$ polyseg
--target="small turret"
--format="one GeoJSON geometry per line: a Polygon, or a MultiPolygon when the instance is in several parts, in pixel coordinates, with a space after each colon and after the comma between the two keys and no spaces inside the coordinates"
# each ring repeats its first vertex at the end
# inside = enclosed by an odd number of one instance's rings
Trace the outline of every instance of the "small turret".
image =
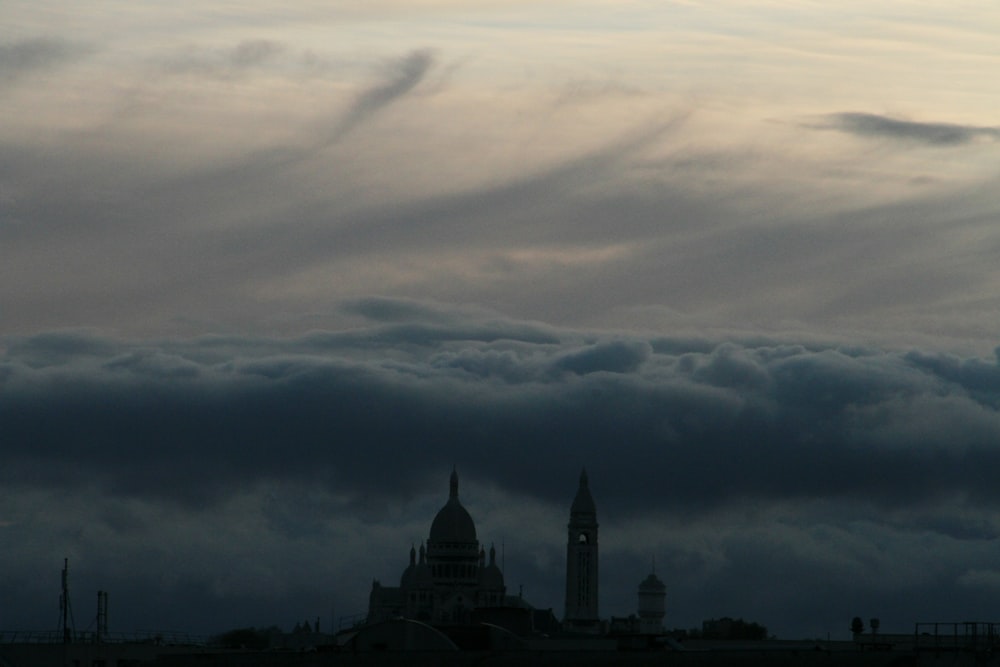
{"type": "Polygon", "coordinates": [[[640,631],[645,634],[658,634],[663,632],[663,620],[665,616],[665,605],[666,585],[656,576],[655,571],[639,584],[638,590],[638,615],[640,619],[640,631]]]}

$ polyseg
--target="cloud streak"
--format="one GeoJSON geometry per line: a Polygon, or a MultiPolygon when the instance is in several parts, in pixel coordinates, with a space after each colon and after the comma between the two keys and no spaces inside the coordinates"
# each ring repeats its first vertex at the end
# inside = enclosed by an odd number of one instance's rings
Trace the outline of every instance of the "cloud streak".
{"type": "Polygon", "coordinates": [[[867,138],[879,138],[896,141],[945,147],[968,144],[980,139],[996,140],[1000,138],[1000,129],[993,127],[985,127],[945,123],[919,122],[899,119],[887,116],[858,112],[842,112],[830,115],[830,126],[844,132],[867,138]]]}
{"type": "Polygon", "coordinates": [[[175,56],[164,63],[165,70],[172,74],[197,74],[226,79],[258,70],[276,61],[287,49],[283,43],[274,40],[258,39],[242,40],[233,47],[210,50],[193,49],[175,56]]]}
{"type": "Polygon", "coordinates": [[[405,56],[387,64],[384,71],[382,80],[360,93],[336,125],[330,139],[335,141],[353,130],[356,126],[414,89],[424,78],[435,62],[433,54],[429,49],[420,49],[411,52],[405,56]]]}

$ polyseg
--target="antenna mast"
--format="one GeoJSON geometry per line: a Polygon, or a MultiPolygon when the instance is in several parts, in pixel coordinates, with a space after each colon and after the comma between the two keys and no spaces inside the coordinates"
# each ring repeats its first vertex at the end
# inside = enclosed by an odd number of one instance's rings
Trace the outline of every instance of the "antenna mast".
{"type": "Polygon", "coordinates": [[[75,624],[72,614],[72,608],[69,595],[68,576],[68,558],[64,558],[64,567],[62,571],[62,591],[60,597],[60,620],[59,624],[62,631],[63,643],[67,644],[71,643],[75,624]]]}

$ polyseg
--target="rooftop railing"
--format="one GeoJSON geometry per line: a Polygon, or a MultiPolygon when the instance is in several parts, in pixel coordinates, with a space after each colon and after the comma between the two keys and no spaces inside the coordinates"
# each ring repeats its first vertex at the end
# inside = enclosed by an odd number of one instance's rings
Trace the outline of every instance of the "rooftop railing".
{"type": "Polygon", "coordinates": [[[915,647],[924,650],[949,651],[977,651],[992,650],[1000,647],[1000,623],[988,622],[945,622],[917,623],[915,629],[915,647]]]}
{"type": "MultiPolygon", "coordinates": [[[[181,645],[206,646],[211,644],[211,638],[178,631],[135,631],[133,632],[124,632],[106,633],[101,636],[94,632],[73,632],[70,636],[70,643],[89,644],[98,644],[145,643],[159,645],[181,645]]],[[[57,644],[65,643],[62,630],[45,631],[13,630],[0,630],[0,644],[19,643],[57,644]]]]}

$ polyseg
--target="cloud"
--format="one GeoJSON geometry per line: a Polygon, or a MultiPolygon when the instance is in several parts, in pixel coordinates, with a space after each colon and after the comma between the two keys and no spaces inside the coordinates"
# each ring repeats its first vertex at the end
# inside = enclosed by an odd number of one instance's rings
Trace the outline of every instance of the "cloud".
{"type": "Polygon", "coordinates": [[[256,66],[266,62],[284,50],[284,45],[270,40],[249,40],[238,43],[230,55],[230,60],[235,67],[242,68],[256,66]]]}
{"type": "Polygon", "coordinates": [[[453,322],[461,318],[454,307],[408,299],[381,297],[366,297],[345,303],[342,307],[344,311],[361,315],[367,320],[379,322],[409,322],[418,321],[440,323],[453,322]]]}
{"type": "Polygon", "coordinates": [[[354,127],[412,90],[422,81],[434,63],[433,53],[426,49],[412,51],[408,55],[388,63],[385,68],[382,80],[362,91],[338,122],[331,136],[334,141],[351,131],[354,127]]]}
{"type": "Polygon", "coordinates": [[[28,338],[13,341],[8,345],[7,353],[33,367],[43,367],[64,364],[89,358],[105,359],[115,354],[118,348],[114,342],[94,334],[82,331],[68,331],[41,333],[28,338]]]}
{"type": "Polygon", "coordinates": [[[641,342],[623,341],[612,341],[597,344],[582,350],[575,350],[557,359],[553,364],[554,370],[565,371],[581,375],[598,372],[626,373],[635,371],[648,356],[650,351],[649,345],[641,342]]]}
{"type": "Polygon", "coordinates": [[[286,45],[275,40],[259,39],[242,40],[233,47],[211,49],[199,48],[191,48],[175,55],[164,63],[165,70],[173,74],[193,74],[226,79],[262,68],[276,61],[287,49],[286,45]]]}
{"type": "Polygon", "coordinates": [[[993,570],[989,570],[971,569],[961,575],[957,581],[960,585],[980,590],[985,589],[995,591],[1000,589],[1000,572],[993,570]]]}
{"type": "MultiPolygon", "coordinates": [[[[0,263],[20,279],[5,281],[5,323],[10,332],[93,324],[131,333],[230,331],[250,327],[293,334],[313,326],[340,327],[326,304],[371,293],[490,305],[517,317],[574,326],[633,327],[644,313],[657,313],[642,325],[678,327],[864,331],[867,339],[952,335],[959,347],[991,345],[986,303],[996,291],[989,249],[996,203],[991,191],[950,193],[934,202],[886,194],[889,204],[868,206],[879,179],[867,179],[845,197],[809,165],[784,163],[786,148],[800,145],[801,127],[758,148],[728,134],[700,107],[649,94],[635,100],[552,107],[552,97],[517,88],[484,102],[464,70],[443,91],[425,94],[441,60],[428,50],[404,51],[363,80],[331,67],[329,85],[299,75],[290,40],[248,39],[193,53],[211,70],[239,76],[238,95],[215,82],[163,76],[108,89],[77,116],[65,112],[64,133],[17,109],[24,130],[3,141],[0,263]],[[390,128],[360,120],[392,111],[408,119],[390,128]],[[58,153],[25,138],[61,137],[58,153]],[[350,141],[329,145],[347,127],[350,141]]],[[[21,103],[27,108],[68,109],[75,103],[40,105],[42,89],[21,103]]],[[[851,163],[849,181],[863,180],[851,163]]],[[[893,165],[872,165],[884,175],[893,165]]]]}
{"type": "Polygon", "coordinates": [[[953,146],[967,144],[979,139],[1000,140],[1000,128],[942,123],[932,123],[903,120],[881,115],[859,112],[842,112],[828,115],[831,127],[854,135],[936,146],[953,146]]]}
{"type": "MultiPolygon", "coordinates": [[[[9,483],[18,484],[16,470],[33,469],[33,479],[42,482],[51,461],[51,483],[64,484],[69,471],[93,468],[93,475],[115,493],[161,496],[183,502],[211,502],[247,480],[322,476],[357,493],[386,478],[403,494],[414,491],[405,471],[427,473],[460,458],[473,473],[493,475],[507,485],[524,473],[491,462],[489,452],[503,451],[514,460],[534,455],[535,471],[520,479],[532,493],[551,498],[544,480],[553,467],[597,458],[614,479],[632,478],[631,488],[670,506],[694,509],[722,506],[748,496],[774,501],[824,497],[850,497],[892,508],[963,496],[994,507],[1000,496],[983,472],[1000,461],[995,442],[1000,430],[998,370],[978,360],[961,362],[924,352],[901,353],[774,344],[683,344],[664,340],[608,339],[457,311],[447,318],[437,306],[430,320],[399,321],[403,314],[421,312],[417,303],[379,298],[352,306],[381,317],[390,312],[395,321],[345,333],[315,333],[292,340],[207,338],[161,345],[128,343],[74,334],[45,334],[10,341],[2,366],[3,390],[0,425],[9,438],[9,483]],[[711,479],[681,480],[663,489],[656,467],[631,467],[648,460],[670,460],[672,469],[713,469],[711,479]],[[977,372],[955,373],[961,364],[977,372]]],[[[611,494],[605,502],[627,506],[629,497],[611,494]]]]}
{"type": "Polygon", "coordinates": [[[92,52],[93,48],[83,44],[63,39],[44,37],[36,37],[23,39],[7,43],[0,43],[0,82],[11,82],[30,73],[41,71],[67,63],[92,52]]]}

